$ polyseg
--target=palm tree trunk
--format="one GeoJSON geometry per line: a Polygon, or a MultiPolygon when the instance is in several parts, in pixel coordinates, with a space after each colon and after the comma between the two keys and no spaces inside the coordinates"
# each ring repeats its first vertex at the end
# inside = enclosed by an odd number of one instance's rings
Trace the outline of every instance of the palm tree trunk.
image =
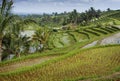
{"type": "Polygon", "coordinates": [[[19,59],[20,57],[20,53],[16,53],[16,55],[19,59]]]}
{"type": "Polygon", "coordinates": [[[0,63],[2,59],[2,37],[0,37],[0,63]]]}

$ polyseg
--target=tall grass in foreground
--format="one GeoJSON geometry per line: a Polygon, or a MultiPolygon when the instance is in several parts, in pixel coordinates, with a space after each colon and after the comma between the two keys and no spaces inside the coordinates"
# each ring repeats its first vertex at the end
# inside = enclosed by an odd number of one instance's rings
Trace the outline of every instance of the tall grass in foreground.
{"type": "Polygon", "coordinates": [[[41,68],[34,70],[29,71],[24,73],[24,72],[19,74],[9,75],[0,76],[0,81],[61,81],[66,80],[64,81],[70,80],[74,80],[85,79],[94,77],[99,77],[107,75],[116,71],[120,71],[120,49],[119,51],[120,46],[116,46],[114,47],[98,48],[85,50],[78,53],[73,56],[70,57],[63,60],[58,61],[54,63],[51,63],[41,68]]]}

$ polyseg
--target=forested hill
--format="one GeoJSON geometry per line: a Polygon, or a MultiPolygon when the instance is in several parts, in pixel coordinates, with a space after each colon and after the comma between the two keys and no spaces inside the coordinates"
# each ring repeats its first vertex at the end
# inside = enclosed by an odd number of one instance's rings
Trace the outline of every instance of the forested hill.
{"type": "MultiPolygon", "coordinates": [[[[76,26],[76,25],[80,25],[84,26],[89,25],[89,23],[94,21],[100,18],[106,17],[110,16],[109,17],[115,14],[116,14],[120,13],[120,10],[112,10],[108,8],[106,11],[101,11],[100,9],[96,10],[95,8],[91,7],[91,8],[87,10],[84,12],[77,12],[77,11],[75,8],[73,11],[69,12],[57,13],[57,12],[50,14],[46,14],[46,13],[38,15],[39,14],[27,15],[18,15],[23,18],[32,19],[36,21],[39,25],[43,27],[46,26],[56,27],[70,25],[72,24],[76,26]]],[[[116,17],[114,17],[114,18],[118,18],[116,17]]]]}

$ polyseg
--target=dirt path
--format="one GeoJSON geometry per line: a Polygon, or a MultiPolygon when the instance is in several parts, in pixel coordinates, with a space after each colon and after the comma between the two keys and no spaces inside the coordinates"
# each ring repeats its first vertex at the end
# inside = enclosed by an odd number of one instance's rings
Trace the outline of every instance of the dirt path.
{"type": "Polygon", "coordinates": [[[43,57],[32,59],[27,60],[23,62],[24,61],[17,63],[6,66],[0,67],[0,73],[6,72],[13,71],[22,67],[31,66],[42,63],[48,60],[58,57],[59,56],[45,56],[43,57]]]}

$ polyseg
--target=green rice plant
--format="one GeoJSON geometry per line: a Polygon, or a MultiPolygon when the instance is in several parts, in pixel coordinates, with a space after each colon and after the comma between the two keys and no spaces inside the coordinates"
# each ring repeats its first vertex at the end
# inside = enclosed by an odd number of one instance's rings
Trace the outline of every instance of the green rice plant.
{"type": "Polygon", "coordinates": [[[76,43],[77,41],[77,40],[75,36],[75,34],[73,34],[69,32],[68,31],[68,35],[72,36],[72,38],[73,38],[76,43]]]}
{"type": "Polygon", "coordinates": [[[105,34],[109,34],[107,32],[100,30],[99,30],[95,28],[91,28],[91,30],[101,33],[107,35],[105,34]]]}
{"type": "Polygon", "coordinates": [[[110,27],[111,29],[115,31],[119,31],[120,29],[117,29],[113,27],[110,27]]]}
{"type": "MultiPolygon", "coordinates": [[[[83,46],[84,46],[96,40],[100,40],[101,39],[109,36],[118,32],[108,34],[104,36],[96,37],[93,38],[89,40],[90,36],[86,33],[81,31],[76,31],[79,33],[87,37],[87,38],[89,38],[84,41],[83,42],[74,44],[75,45],[70,45],[69,47],[67,46],[68,47],[59,48],[55,48],[51,50],[47,50],[41,53],[37,53],[31,54],[27,56],[21,56],[21,58],[17,58],[7,61],[2,62],[0,63],[0,67],[5,66],[3,65],[8,65],[20,62],[30,59],[33,59],[39,57],[52,55],[50,56],[55,55],[59,54],[57,55],[61,54],[64,55],[62,54],[66,54],[72,50],[77,47],[80,48],[83,46]]],[[[100,29],[98,28],[97,28],[95,29],[100,29]]]]}
{"type": "Polygon", "coordinates": [[[88,49],[84,49],[83,51],[76,50],[71,53],[67,54],[69,55],[62,56],[62,57],[55,60],[54,61],[54,62],[48,64],[37,69],[37,67],[33,70],[23,72],[23,73],[4,75],[0,75],[0,80],[4,81],[9,79],[9,81],[17,80],[18,81],[22,80],[27,81],[32,81],[30,80],[37,81],[56,81],[71,80],[75,81],[77,78],[77,80],[88,79],[92,79],[94,80],[96,78],[108,75],[114,72],[115,68],[119,66],[120,66],[120,62],[119,55],[120,57],[120,52],[119,50],[120,46],[105,46],[103,47],[98,47],[93,49],[93,48],[88,49]],[[62,59],[63,58],[65,59],[62,59]],[[57,61],[58,60],[60,61],[57,61]]]}
{"type": "Polygon", "coordinates": [[[77,42],[82,42],[88,39],[89,38],[85,35],[78,32],[76,32],[80,30],[75,30],[77,31],[71,32],[68,33],[73,34],[77,42]]]}
{"type": "Polygon", "coordinates": [[[117,30],[120,30],[120,28],[119,28],[115,26],[110,26],[113,28],[117,30]]]}
{"type": "MultiPolygon", "coordinates": [[[[12,60],[6,61],[0,63],[0,67],[5,66],[3,65],[8,65],[20,62],[30,59],[33,59],[39,57],[45,56],[49,56],[50,54],[50,56],[55,55],[61,55],[66,54],[72,50],[77,47],[77,48],[81,48],[81,47],[86,45],[96,40],[100,40],[101,39],[109,36],[118,32],[111,33],[104,36],[97,37],[91,38],[91,36],[87,35],[89,34],[82,31],[80,31],[76,30],[78,31],[74,31],[81,34],[79,35],[82,35],[86,37],[86,40],[83,41],[79,43],[77,43],[73,45],[68,46],[61,48],[55,48],[51,50],[47,50],[41,53],[37,53],[31,54],[27,56],[21,56],[21,58],[16,58],[12,60]]],[[[95,28],[98,29],[100,28],[95,28]]],[[[116,26],[115,28],[117,28],[116,26]]]]}
{"type": "Polygon", "coordinates": [[[115,32],[118,31],[118,30],[111,27],[107,27],[107,29],[108,29],[115,32]]]}
{"type": "Polygon", "coordinates": [[[106,28],[101,27],[100,29],[104,30],[110,33],[113,33],[113,31],[108,29],[105,27],[106,28]]]}
{"type": "Polygon", "coordinates": [[[84,35],[89,39],[90,39],[89,34],[85,32],[81,31],[77,30],[79,31],[75,31],[77,32],[84,35]]]}
{"type": "Polygon", "coordinates": [[[97,33],[86,29],[84,31],[92,34],[96,36],[100,36],[101,35],[97,33]]]}

